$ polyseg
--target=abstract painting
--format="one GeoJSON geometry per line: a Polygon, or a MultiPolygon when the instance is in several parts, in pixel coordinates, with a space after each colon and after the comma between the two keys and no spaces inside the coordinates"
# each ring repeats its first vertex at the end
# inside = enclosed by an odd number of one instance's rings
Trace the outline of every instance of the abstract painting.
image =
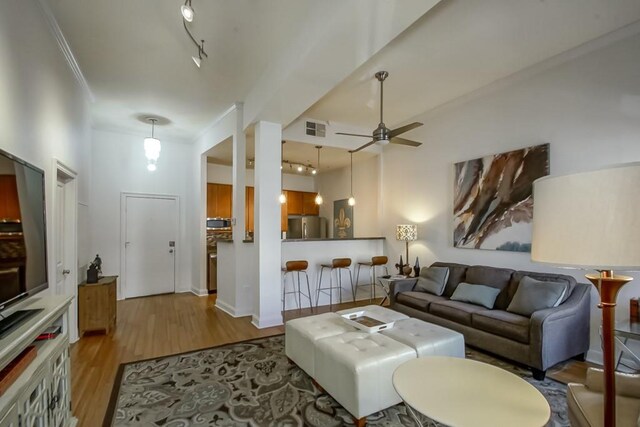
{"type": "Polygon", "coordinates": [[[342,239],[353,238],[354,234],[353,231],[354,227],[353,212],[353,206],[349,206],[348,199],[343,199],[334,201],[333,237],[342,239]]]}
{"type": "Polygon", "coordinates": [[[453,209],[454,219],[454,246],[458,248],[468,248],[526,252],[531,252],[531,243],[533,204],[533,183],[536,179],[549,174],[549,143],[484,157],[455,164],[454,203],[453,209]]]}

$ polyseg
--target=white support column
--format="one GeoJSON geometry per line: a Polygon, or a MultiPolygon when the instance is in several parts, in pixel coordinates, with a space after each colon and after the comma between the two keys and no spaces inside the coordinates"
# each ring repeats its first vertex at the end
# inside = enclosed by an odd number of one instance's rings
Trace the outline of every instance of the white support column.
{"type": "Polygon", "coordinates": [[[242,104],[236,104],[236,129],[233,136],[232,173],[232,183],[233,187],[232,200],[232,215],[235,222],[233,229],[233,236],[234,244],[239,245],[244,239],[246,227],[245,222],[245,206],[246,202],[245,197],[246,173],[246,140],[244,132],[242,128],[243,123],[242,104]]]}
{"type": "Polygon", "coordinates": [[[281,154],[280,148],[282,133],[282,128],[280,124],[262,121],[255,125],[255,219],[255,244],[257,248],[257,284],[254,291],[253,314],[252,322],[258,329],[283,324],[281,309],[281,231],[280,204],[278,199],[280,192],[281,178],[280,174],[281,154]]]}

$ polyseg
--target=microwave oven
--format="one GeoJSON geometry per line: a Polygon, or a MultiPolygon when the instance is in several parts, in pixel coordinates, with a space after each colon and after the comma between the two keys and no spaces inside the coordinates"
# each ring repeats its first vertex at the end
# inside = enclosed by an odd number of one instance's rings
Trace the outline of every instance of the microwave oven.
{"type": "Polygon", "coordinates": [[[231,230],[232,224],[232,220],[229,218],[207,218],[206,222],[206,226],[207,230],[231,230]]]}

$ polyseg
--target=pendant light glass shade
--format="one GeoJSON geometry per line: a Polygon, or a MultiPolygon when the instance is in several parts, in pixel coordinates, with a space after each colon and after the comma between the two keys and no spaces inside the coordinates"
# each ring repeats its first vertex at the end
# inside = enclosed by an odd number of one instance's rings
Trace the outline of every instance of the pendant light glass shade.
{"type": "Polygon", "coordinates": [[[281,141],[281,164],[280,168],[281,172],[281,193],[279,197],[279,200],[280,204],[284,204],[287,202],[287,198],[283,188],[283,169],[282,165],[283,159],[283,153],[285,141],[281,141]]]}
{"type": "Polygon", "coordinates": [[[144,145],[145,155],[149,162],[153,162],[154,166],[159,157],[161,150],[161,144],[159,140],[154,136],[154,131],[155,123],[158,119],[152,118],[147,119],[151,122],[152,126],[152,136],[144,139],[144,145]]]}
{"type": "Polygon", "coordinates": [[[353,151],[349,151],[350,155],[350,196],[348,200],[348,205],[353,207],[356,203],[355,199],[353,195],[353,151]]]}
{"type": "MultiPolygon", "coordinates": [[[[318,171],[315,173],[319,172],[320,168],[320,152],[321,146],[316,146],[317,152],[317,166],[315,170],[318,171]]],[[[318,192],[315,198],[315,203],[316,205],[320,205],[323,203],[323,199],[320,193],[321,192],[318,192]]]]}

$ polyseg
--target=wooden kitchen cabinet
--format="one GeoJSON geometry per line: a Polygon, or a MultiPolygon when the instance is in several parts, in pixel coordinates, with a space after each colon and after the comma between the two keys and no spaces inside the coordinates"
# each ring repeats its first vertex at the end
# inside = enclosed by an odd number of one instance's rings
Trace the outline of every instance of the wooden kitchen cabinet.
{"type": "Polygon", "coordinates": [[[232,186],[227,184],[207,183],[207,218],[232,218],[232,186]]]}
{"type": "Polygon", "coordinates": [[[287,191],[287,211],[288,215],[303,215],[303,192],[295,191],[287,191]]]}
{"type": "Polygon", "coordinates": [[[79,336],[82,337],[85,332],[92,331],[103,331],[108,334],[115,329],[117,314],[117,298],[116,294],[117,276],[100,277],[98,283],[92,284],[83,283],[78,286],[79,336]]]}
{"type": "Polygon", "coordinates": [[[288,229],[288,209],[289,197],[292,192],[290,191],[284,191],[285,194],[288,201],[282,204],[281,205],[281,231],[286,232],[288,229]]]}
{"type": "Polygon", "coordinates": [[[254,187],[246,187],[245,194],[245,228],[247,232],[253,232],[254,230],[254,187]]]}
{"type": "Polygon", "coordinates": [[[317,193],[307,192],[302,192],[302,215],[310,215],[319,216],[319,206],[315,202],[315,198],[317,195],[317,193]]]}

